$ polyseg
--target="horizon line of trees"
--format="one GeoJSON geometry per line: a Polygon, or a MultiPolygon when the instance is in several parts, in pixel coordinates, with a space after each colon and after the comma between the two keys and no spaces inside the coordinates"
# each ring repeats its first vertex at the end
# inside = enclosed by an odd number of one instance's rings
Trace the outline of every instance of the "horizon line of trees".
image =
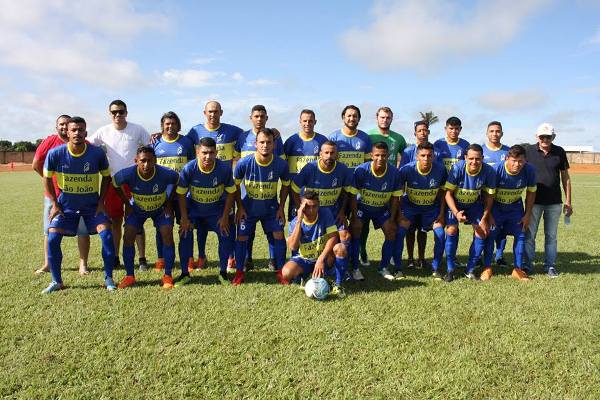
{"type": "Polygon", "coordinates": [[[35,151],[39,145],[44,139],[37,139],[35,143],[28,141],[20,141],[12,142],[8,140],[0,140],[0,151],[28,152],[35,151]]]}

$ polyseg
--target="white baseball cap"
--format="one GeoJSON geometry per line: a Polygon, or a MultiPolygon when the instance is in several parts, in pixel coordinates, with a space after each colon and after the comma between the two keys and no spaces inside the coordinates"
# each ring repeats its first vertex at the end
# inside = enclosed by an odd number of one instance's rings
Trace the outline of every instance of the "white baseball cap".
{"type": "Polygon", "coordinates": [[[549,123],[541,123],[543,124],[539,125],[536,131],[536,137],[543,136],[555,136],[555,131],[553,126],[549,123]]]}

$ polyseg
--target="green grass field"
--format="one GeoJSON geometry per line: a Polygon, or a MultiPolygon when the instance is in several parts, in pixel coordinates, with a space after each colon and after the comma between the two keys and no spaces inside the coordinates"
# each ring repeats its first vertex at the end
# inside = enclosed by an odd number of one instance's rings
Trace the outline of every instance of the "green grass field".
{"type": "MultiPolygon", "coordinates": [[[[346,299],[318,302],[308,299],[297,287],[278,286],[272,273],[262,270],[248,274],[249,283],[239,287],[218,285],[215,267],[194,274],[193,284],[166,292],[158,287],[159,272],[138,273],[138,287],[110,293],[100,288],[102,273],[98,238],[92,238],[91,275],[81,278],[77,272],[76,239],[63,240],[65,290],[46,296],[39,294],[51,277],[32,275],[42,261],[41,234],[42,192],[40,178],[32,173],[1,173],[0,184],[4,207],[0,221],[1,242],[0,397],[30,399],[53,398],[155,398],[389,398],[596,399],[600,397],[600,233],[594,211],[600,197],[600,180],[598,175],[574,175],[574,216],[570,227],[559,226],[559,279],[551,279],[539,273],[528,284],[510,279],[509,270],[497,271],[491,282],[477,283],[461,279],[449,284],[431,281],[428,271],[409,271],[407,280],[389,283],[376,275],[374,266],[366,270],[367,282],[348,284],[346,299]]],[[[369,244],[371,257],[378,260],[382,234],[373,231],[369,244]]],[[[216,241],[212,234],[207,247],[211,267],[215,266],[216,241]]],[[[255,259],[266,258],[265,240],[258,235],[255,259]]],[[[459,251],[464,261],[469,234],[462,234],[459,251]]],[[[149,238],[149,260],[155,260],[154,239],[149,238]]],[[[123,270],[117,270],[114,278],[121,279],[123,270]]]]}

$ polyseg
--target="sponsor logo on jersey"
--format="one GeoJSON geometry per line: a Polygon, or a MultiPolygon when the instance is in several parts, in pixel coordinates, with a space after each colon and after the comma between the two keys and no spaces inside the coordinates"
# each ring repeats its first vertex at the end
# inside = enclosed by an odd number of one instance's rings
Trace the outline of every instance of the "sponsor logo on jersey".
{"type": "Polygon", "coordinates": [[[217,177],[214,177],[213,182],[213,186],[217,186],[218,182],[218,181],[217,177]]]}
{"type": "Polygon", "coordinates": [[[270,171],[268,175],[268,178],[266,179],[271,180],[273,179],[273,171],[270,171]]]}
{"type": "Polygon", "coordinates": [[[435,179],[431,179],[429,183],[429,187],[432,188],[438,185],[437,184],[437,183],[435,179]]]}
{"type": "Polygon", "coordinates": [[[183,153],[183,148],[182,146],[178,146],[177,150],[177,154],[180,155],[183,153]]]}
{"type": "Polygon", "coordinates": [[[157,193],[159,189],[158,184],[154,184],[152,190],[153,193],[157,193]]]}
{"type": "Polygon", "coordinates": [[[337,178],[334,178],[332,182],[332,185],[330,186],[335,187],[337,186],[337,178]]]}
{"type": "Polygon", "coordinates": [[[88,172],[90,169],[90,164],[89,162],[85,162],[84,166],[83,167],[83,172],[88,172]]]}
{"type": "Polygon", "coordinates": [[[381,188],[382,191],[385,191],[387,188],[387,182],[384,182],[381,188]]]}

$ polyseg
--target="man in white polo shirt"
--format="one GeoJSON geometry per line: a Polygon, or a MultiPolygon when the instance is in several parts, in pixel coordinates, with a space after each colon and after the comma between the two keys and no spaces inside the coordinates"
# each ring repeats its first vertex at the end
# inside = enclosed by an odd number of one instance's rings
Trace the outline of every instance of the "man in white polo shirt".
{"type": "MultiPolygon", "coordinates": [[[[127,121],[127,105],[121,100],[113,100],[109,106],[109,113],[112,120],[111,124],[101,127],[88,139],[90,143],[101,146],[105,149],[109,163],[111,178],[120,170],[135,164],[135,159],[138,147],[150,143],[150,134],[141,126],[127,121]]],[[[105,206],[106,212],[112,221],[114,243],[118,261],[124,213],[124,204],[112,185],[109,185],[109,189],[105,198],[105,206]]],[[[147,270],[147,263],[145,257],[145,240],[141,234],[136,239],[140,256],[140,270],[147,270]]],[[[131,194],[126,190],[127,197],[131,194]]]]}

